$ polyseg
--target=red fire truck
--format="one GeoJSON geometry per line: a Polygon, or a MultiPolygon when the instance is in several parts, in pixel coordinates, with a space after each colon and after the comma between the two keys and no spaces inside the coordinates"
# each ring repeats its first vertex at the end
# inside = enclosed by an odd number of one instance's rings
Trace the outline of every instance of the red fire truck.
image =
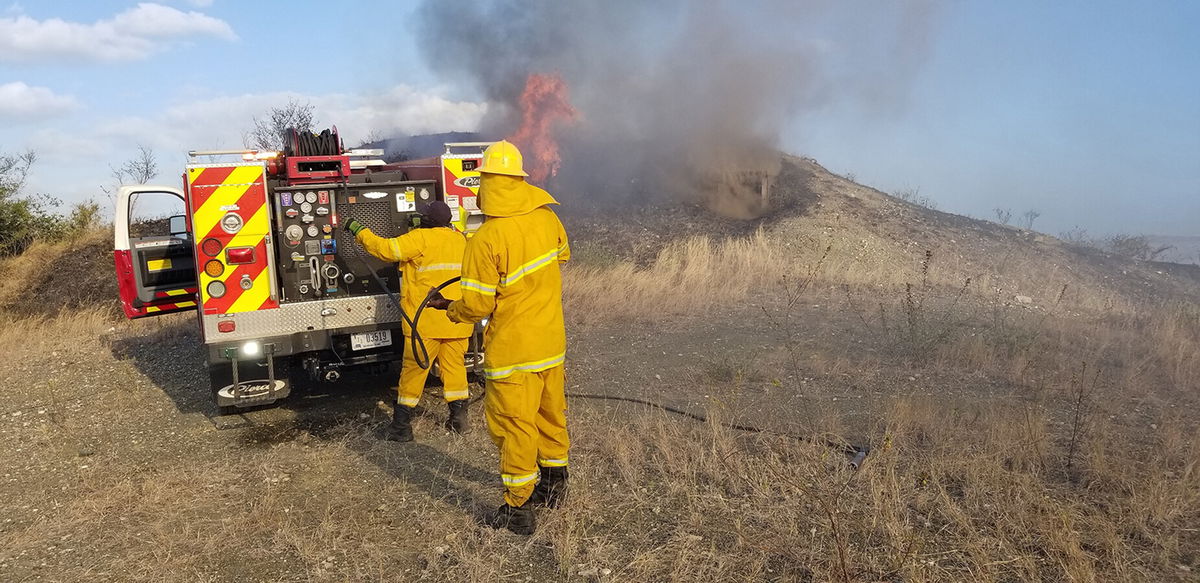
{"type": "MultiPolygon", "coordinates": [[[[117,196],[114,225],[114,258],[123,312],[131,319],[194,310],[217,405],[223,409],[266,405],[287,397],[294,375],[305,374],[316,380],[336,381],[347,368],[362,366],[384,367],[400,361],[404,348],[400,331],[399,274],[395,267],[371,257],[339,225],[339,216],[354,217],[382,236],[399,236],[413,226],[418,204],[443,199],[452,209],[456,226],[470,235],[483,220],[476,203],[479,173],[475,170],[488,143],[448,144],[442,157],[385,165],[381,150],[344,150],[335,128],[318,134],[292,131],[284,151],[235,150],[190,152],[181,187],[141,185],[121,187],[117,196]],[[145,221],[136,209],[163,205],[163,201],[181,210],[166,220],[145,221]]],[[[467,355],[469,370],[476,371],[483,361],[478,332],[467,355]]]]}

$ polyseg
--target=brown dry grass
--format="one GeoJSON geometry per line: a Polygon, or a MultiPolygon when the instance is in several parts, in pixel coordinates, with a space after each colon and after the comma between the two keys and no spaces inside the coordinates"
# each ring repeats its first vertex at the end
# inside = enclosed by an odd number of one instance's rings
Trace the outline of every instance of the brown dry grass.
{"type": "MultiPolygon", "coordinates": [[[[1049,420],[1011,404],[976,415],[947,410],[938,400],[897,399],[879,424],[880,442],[862,471],[851,472],[840,455],[802,440],[735,433],[716,423],[693,424],[658,415],[576,415],[572,502],[565,510],[541,513],[539,533],[527,540],[479,527],[472,517],[471,500],[489,500],[489,487],[468,480],[452,462],[428,471],[446,490],[431,491],[412,476],[411,460],[375,439],[368,424],[349,423],[316,438],[304,435],[229,459],[149,469],[118,461],[88,476],[57,513],[20,531],[0,534],[8,558],[56,545],[87,544],[93,552],[83,564],[61,564],[52,572],[58,580],[412,580],[741,581],[1130,581],[1187,578],[1177,565],[1194,563],[1200,517],[1200,434],[1182,421],[1164,426],[1145,456],[1129,457],[1124,445],[1103,436],[1090,442],[1078,482],[1065,479],[1049,420]]],[[[445,455],[483,466],[481,439],[437,443],[445,455]]]]}
{"type": "Polygon", "coordinates": [[[966,260],[939,261],[864,237],[855,248],[837,231],[797,241],[761,231],[750,238],[720,242],[697,238],[665,248],[650,266],[571,267],[567,272],[567,306],[583,322],[626,317],[661,322],[743,301],[765,304],[782,323],[793,303],[777,301],[799,293],[823,305],[839,294],[845,299],[839,318],[854,320],[869,344],[883,348],[883,361],[851,356],[850,361],[906,370],[962,371],[1007,383],[1015,392],[969,414],[956,409],[953,399],[897,399],[876,428],[882,444],[860,475],[847,474],[839,458],[823,448],[737,437],[717,427],[701,436],[666,420],[621,433],[619,450],[605,453],[628,489],[651,488],[649,495],[624,503],[626,516],[644,512],[646,504],[672,509],[672,528],[655,540],[643,527],[620,533],[642,552],[616,552],[626,580],[730,580],[1093,581],[1189,580],[1200,559],[1200,430],[1183,420],[1194,416],[1200,370],[1200,319],[1191,301],[1130,297],[1080,269],[1060,266],[1035,256],[1007,260],[983,272],[966,260]],[[622,454],[654,464],[621,463],[622,454]],[[1029,304],[1015,301],[1016,295],[1033,296],[1029,304]],[[797,282],[813,284],[797,293],[797,282]]]}
{"type": "Polygon", "coordinates": [[[660,251],[652,264],[644,268],[627,261],[601,265],[572,265],[565,271],[564,308],[579,323],[592,323],[630,317],[663,320],[685,314],[692,314],[719,303],[740,299],[759,289],[777,269],[786,256],[762,231],[749,237],[718,241],[705,237],[695,237],[672,243],[660,251]]]}
{"type": "MultiPolygon", "coordinates": [[[[904,249],[883,238],[825,225],[797,233],[780,227],[737,240],[692,239],[667,246],[648,267],[619,262],[571,265],[565,274],[566,306],[574,324],[600,325],[611,321],[677,322],[744,299],[781,326],[789,357],[830,376],[865,377],[870,369],[960,373],[1003,383],[1012,390],[971,406],[947,396],[885,395],[868,423],[847,419],[835,407],[814,404],[806,440],[732,431],[718,421],[739,416],[714,398],[705,424],[635,408],[607,412],[573,404],[572,501],[565,510],[541,513],[539,533],[524,540],[478,526],[475,516],[495,498],[492,452],[482,432],[395,449],[371,434],[379,418],[350,421],[316,435],[291,432],[265,446],[231,445],[211,436],[183,464],[111,457],[56,493],[57,512],[0,533],[0,566],[75,541],[87,541],[87,558],[48,564],[47,578],[62,580],[288,580],[865,581],[1188,581],[1200,566],[1200,433],[1193,422],[1200,365],[1200,316],[1188,301],[1146,303],[1037,256],[1008,261],[987,271],[940,248],[926,266],[923,249],[904,249]],[[799,309],[792,296],[820,304],[874,353],[802,350],[806,327],[783,310],[799,309]],[[874,451],[860,472],[851,472],[840,453],[812,442],[847,434],[870,436],[874,451]],[[1018,292],[1036,298],[1029,306],[1012,300],[1018,292]]],[[[0,339],[8,347],[35,333],[91,341],[111,323],[110,313],[100,308],[53,319],[6,315],[0,339]]],[[[717,366],[709,379],[735,392],[750,371],[717,366]]],[[[417,433],[431,435],[437,421],[421,419],[417,433]]],[[[786,380],[784,371],[766,370],[756,374],[786,380]]],[[[38,439],[51,444],[56,433],[47,428],[38,439]]]]}

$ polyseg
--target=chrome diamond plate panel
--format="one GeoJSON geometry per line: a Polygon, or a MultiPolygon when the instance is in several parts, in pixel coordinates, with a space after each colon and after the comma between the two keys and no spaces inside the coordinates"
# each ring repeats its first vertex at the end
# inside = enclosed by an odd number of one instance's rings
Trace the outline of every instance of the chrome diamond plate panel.
{"type": "Polygon", "coordinates": [[[226,315],[203,315],[202,320],[206,344],[251,339],[304,332],[394,323],[399,322],[401,318],[396,306],[384,294],[283,304],[277,309],[238,313],[226,315]],[[219,332],[218,323],[229,320],[236,322],[236,331],[225,333],[219,332]]]}

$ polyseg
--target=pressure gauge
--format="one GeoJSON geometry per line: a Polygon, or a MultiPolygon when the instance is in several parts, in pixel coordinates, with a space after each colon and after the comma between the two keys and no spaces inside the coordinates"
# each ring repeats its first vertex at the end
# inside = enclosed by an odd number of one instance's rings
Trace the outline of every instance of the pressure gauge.
{"type": "Polygon", "coordinates": [[[221,220],[221,226],[224,231],[230,234],[235,234],[243,227],[243,220],[237,213],[229,212],[221,220]]]}
{"type": "MultiPolygon", "coordinates": [[[[305,196],[306,202],[310,204],[315,204],[318,200],[318,196],[316,192],[308,192],[305,196]]],[[[309,212],[308,210],[304,212],[309,212]]]]}
{"type": "Polygon", "coordinates": [[[319,233],[318,228],[314,225],[310,225],[307,229],[307,233],[310,238],[317,237],[319,233]]]}
{"type": "Polygon", "coordinates": [[[300,209],[305,214],[311,213],[313,209],[312,204],[306,202],[301,204],[300,209]]]}

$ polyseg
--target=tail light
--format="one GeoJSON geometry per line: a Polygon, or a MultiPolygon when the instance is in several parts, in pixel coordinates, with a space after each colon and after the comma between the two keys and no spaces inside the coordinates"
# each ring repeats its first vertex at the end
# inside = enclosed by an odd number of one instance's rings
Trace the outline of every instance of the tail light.
{"type": "Polygon", "coordinates": [[[202,250],[207,256],[214,257],[220,253],[223,244],[217,239],[213,238],[208,238],[202,242],[201,247],[202,250]]]}
{"type": "Polygon", "coordinates": [[[230,248],[226,250],[226,262],[233,265],[249,264],[254,262],[254,247],[238,247],[236,248],[230,248]]]}
{"type": "Polygon", "coordinates": [[[211,277],[219,277],[224,273],[225,267],[219,260],[214,259],[208,261],[205,265],[205,272],[211,277]]]}
{"type": "Polygon", "coordinates": [[[236,327],[236,323],[231,320],[225,320],[218,322],[217,327],[218,331],[222,333],[227,333],[235,331],[236,327]]]}

